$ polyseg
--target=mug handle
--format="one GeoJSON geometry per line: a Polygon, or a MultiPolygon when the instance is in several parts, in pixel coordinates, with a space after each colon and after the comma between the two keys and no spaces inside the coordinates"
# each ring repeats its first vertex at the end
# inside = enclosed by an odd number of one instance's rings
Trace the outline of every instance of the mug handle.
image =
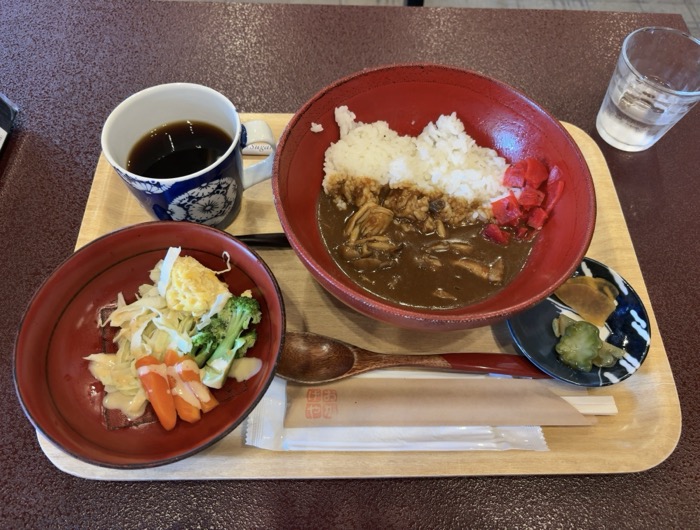
{"type": "Polygon", "coordinates": [[[242,188],[246,189],[264,180],[271,178],[276,144],[271,128],[264,120],[252,120],[242,124],[244,131],[245,145],[241,145],[242,149],[246,145],[257,143],[264,143],[270,146],[271,152],[263,160],[245,168],[244,167],[242,178],[242,188]]]}

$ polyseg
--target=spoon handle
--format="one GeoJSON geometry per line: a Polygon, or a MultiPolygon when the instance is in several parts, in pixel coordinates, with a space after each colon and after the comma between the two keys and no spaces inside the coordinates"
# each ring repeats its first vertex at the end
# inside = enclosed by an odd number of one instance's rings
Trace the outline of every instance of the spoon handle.
{"type": "Polygon", "coordinates": [[[549,376],[537,368],[529,361],[520,355],[508,354],[464,353],[449,353],[440,355],[449,365],[450,369],[456,371],[488,373],[507,375],[519,377],[542,378],[548,378],[549,376]]]}
{"type": "Polygon", "coordinates": [[[401,366],[406,367],[410,366],[468,373],[481,373],[507,375],[516,377],[549,378],[547,374],[541,371],[525,358],[517,354],[483,353],[472,352],[460,353],[428,354],[412,355],[380,354],[355,348],[356,356],[356,361],[349,373],[356,374],[375,369],[401,366]]]}

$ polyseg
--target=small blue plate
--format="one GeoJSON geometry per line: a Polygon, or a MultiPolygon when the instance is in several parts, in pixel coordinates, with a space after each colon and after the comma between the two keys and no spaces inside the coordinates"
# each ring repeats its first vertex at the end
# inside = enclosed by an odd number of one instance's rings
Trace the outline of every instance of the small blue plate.
{"type": "Polygon", "coordinates": [[[647,355],[650,344],[650,326],[646,310],[639,296],[621,276],[604,264],[589,258],[585,258],[573,276],[585,275],[602,278],[616,285],[620,293],[616,300],[617,307],[607,320],[605,327],[609,333],[606,341],[624,350],[626,355],[613,366],[608,368],[595,367],[588,372],[574,370],[562,362],[554,348],[558,341],[552,329],[552,322],[563,311],[574,312],[553,295],[532,308],[523,312],[508,320],[507,324],[516,347],[537,367],[554,378],[574,384],[589,387],[599,387],[611,385],[627,379],[639,369],[647,355]]]}

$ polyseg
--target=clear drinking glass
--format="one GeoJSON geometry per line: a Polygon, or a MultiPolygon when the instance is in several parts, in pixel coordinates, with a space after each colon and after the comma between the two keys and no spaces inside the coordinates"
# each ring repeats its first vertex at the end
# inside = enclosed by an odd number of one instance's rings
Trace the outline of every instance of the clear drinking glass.
{"type": "Polygon", "coordinates": [[[618,61],[596,121],[596,127],[601,137],[612,146],[625,151],[642,151],[652,146],[700,100],[700,40],[676,29],[656,27],[646,27],[634,31],[625,38],[618,61]]]}

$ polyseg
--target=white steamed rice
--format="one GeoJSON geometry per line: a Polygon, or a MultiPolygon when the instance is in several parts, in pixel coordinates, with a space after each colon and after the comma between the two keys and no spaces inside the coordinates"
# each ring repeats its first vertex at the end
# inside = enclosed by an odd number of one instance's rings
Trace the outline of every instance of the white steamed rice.
{"type": "Polygon", "coordinates": [[[356,116],[345,106],[335,108],[335,118],[340,130],[340,139],[326,150],[324,165],[324,191],[332,195],[338,187],[338,182],[354,179],[372,180],[379,186],[387,185],[391,188],[411,188],[436,198],[441,196],[462,201],[470,206],[474,218],[487,219],[491,214],[490,202],[509,191],[501,182],[508,163],[492,149],[481,147],[465,132],[464,126],[455,113],[440,116],[434,123],[429,123],[418,137],[400,136],[383,121],[366,124],[356,121],[356,116]]]}

